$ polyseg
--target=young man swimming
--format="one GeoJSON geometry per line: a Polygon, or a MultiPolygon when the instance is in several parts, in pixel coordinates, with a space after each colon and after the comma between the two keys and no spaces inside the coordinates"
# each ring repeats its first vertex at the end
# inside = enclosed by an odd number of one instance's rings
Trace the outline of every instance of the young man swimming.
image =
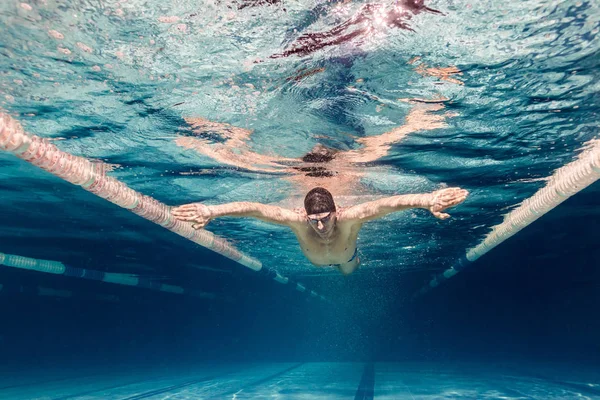
{"type": "Polygon", "coordinates": [[[348,275],[356,270],[360,262],[356,243],[359,230],[365,222],[381,218],[390,213],[413,208],[427,208],[436,218],[445,219],[450,216],[442,211],[457,205],[466,199],[468,192],[460,188],[447,188],[430,193],[393,196],[342,209],[337,209],[332,196],[328,190],[318,187],[313,189],[305,196],[304,209],[290,210],[275,206],[249,202],[235,202],[221,205],[209,206],[199,203],[186,204],[173,209],[173,216],[179,220],[192,222],[195,229],[203,228],[214,218],[226,216],[241,217],[252,217],[268,222],[287,226],[292,229],[305,256],[316,266],[335,266],[344,274],[348,275]]]}

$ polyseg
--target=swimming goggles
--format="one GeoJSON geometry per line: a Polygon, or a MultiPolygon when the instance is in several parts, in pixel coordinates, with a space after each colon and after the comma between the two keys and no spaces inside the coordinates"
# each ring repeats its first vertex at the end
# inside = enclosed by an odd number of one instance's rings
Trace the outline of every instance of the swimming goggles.
{"type": "Polygon", "coordinates": [[[319,222],[325,223],[329,221],[332,216],[332,214],[334,213],[330,212],[325,216],[320,218],[311,218],[309,215],[308,219],[311,224],[316,224],[319,222]]]}

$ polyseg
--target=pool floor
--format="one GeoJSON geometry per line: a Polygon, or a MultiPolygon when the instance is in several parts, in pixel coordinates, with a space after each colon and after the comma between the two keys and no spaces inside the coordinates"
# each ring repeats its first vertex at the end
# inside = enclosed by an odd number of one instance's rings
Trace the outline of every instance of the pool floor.
{"type": "Polygon", "coordinates": [[[95,370],[88,368],[75,368],[59,370],[17,371],[5,370],[0,377],[0,398],[5,400],[14,399],[112,399],[117,400],[154,399],[361,399],[393,400],[399,399],[600,399],[600,370],[569,366],[507,364],[495,365],[471,363],[330,363],[251,363],[186,366],[152,368],[148,367],[136,368],[115,365],[113,369],[95,370]]]}

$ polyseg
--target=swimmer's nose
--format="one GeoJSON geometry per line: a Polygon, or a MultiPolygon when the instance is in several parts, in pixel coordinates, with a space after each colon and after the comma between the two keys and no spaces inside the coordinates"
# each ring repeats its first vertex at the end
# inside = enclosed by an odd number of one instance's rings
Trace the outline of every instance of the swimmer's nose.
{"type": "Polygon", "coordinates": [[[323,230],[324,226],[322,222],[323,221],[318,221],[317,227],[319,230],[323,230]]]}

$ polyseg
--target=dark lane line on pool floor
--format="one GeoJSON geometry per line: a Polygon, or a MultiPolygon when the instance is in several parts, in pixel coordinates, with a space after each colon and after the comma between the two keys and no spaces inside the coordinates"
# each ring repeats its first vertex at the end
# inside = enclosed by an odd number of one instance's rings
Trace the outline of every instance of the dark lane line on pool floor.
{"type": "Polygon", "coordinates": [[[375,375],[374,368],[374,363],[371,362],[366,364],[358,387],[355,395],[354,400],[373,400],[374,398],[375,375]]]}

